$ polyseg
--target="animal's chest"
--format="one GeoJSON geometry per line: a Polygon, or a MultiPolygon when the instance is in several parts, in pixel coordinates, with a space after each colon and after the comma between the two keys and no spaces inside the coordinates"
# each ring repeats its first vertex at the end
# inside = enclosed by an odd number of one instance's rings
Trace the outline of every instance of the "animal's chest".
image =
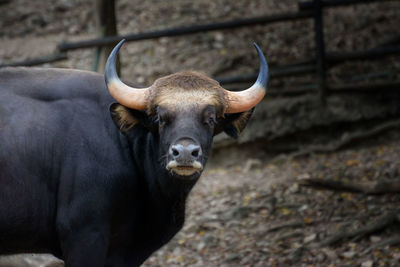
{"type": "Polygon", "coordinates": [[[136,233],[140,240],[142,244],[148,244],[148,246],[157,249],[166,243],[182,228],[184,221],[184,207],[172,206],[154,213],[148,213],[138,220],[143,224],[137,229],[142,229],[141,231],[136,233]],[[143,221],[139,220],[143,218],[143,221]]]}
{"type": "Polygon", "coordinates": [[[173,216],[161,218],[160,216],[152,216],[147,218],[143,217],[132,224],[130,224],[128,230],[128,225],[119,228],[118,234],[114,234],[111,242],[107,261],[110,266],[114,266],[123,265],[129,262],[130,266],[139,266],[153,253],[169,241],[181,228],[183,224],[183,219],[178,221],[173,218],[173,216]],[[119,264],[122,259],[123,264],[119,264]],[[130,227],[135,226],[134,229],[130,227]]]}
{"type": "Polygon", "coordinates": [[[145,258],[168,242],[182,227],[184,222],[184,205],[168,205],[161,208],[153,207],[151,209],[149,205],[144,209],[139,209],[130,216],[125,216],[125,219],[113,227],[114,230],[111,236],[111,240],[110,249],[113,251],[124,251],[131,255],[135,255],[139,258],[145,258]]]}

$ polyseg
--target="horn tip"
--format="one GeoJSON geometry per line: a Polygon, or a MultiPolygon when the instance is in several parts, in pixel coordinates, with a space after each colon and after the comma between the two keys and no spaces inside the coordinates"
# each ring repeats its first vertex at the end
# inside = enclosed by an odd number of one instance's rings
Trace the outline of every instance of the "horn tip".
{"type": "Polygon", "coordinates": [[[106,84],[109,84],[111,80],[116,79],[114,80],[118,80],[119,79],[117,74],[115,66],[118,52],[121,47],[125,41],[125,39],[122,39],[114,48],[110,54],[107,60],[105,70],[105,74],[104,76],[106,84]]]}
{"type": "Polygon", "coordinates": [[[252,42],[255,47],[258,53],[260,62],[260,70],[259,75],[257,79],[256,84],[261,87],[265,89],[266,89],[267,85],[269,81],[269,77],[268,64],[262,51],[258,45],[257,46],[256,42],[252,42]]]}

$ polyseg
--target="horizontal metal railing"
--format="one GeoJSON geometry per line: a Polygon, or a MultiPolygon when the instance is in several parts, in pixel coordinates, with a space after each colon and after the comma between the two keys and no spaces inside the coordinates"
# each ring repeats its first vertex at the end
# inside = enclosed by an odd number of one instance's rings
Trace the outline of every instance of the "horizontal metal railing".
{"type": "MultiPolygon", "coordinates": [[[[33,66],[67,59],[67,51],[78,49],[82,49],[112,45],[124,38],[129,42],[134,41],[146,40],[164,37],[180,36],[185,35],[218,30],[231,29],[281,22],[305,19],[314,19],[314,25],[316,54],[314,58],[306,60],[301,64],[291,64],[284,66],[274,66],[271,71],[271,78],[315,73],[318,81],[316,85],[309,86],[307,89],[295,90],[296,94],[300,92],[307,92],[311,90],[317,90],[323,99],[326,95],[329,89],[330,92],[345,91],[343,88],[354,89],[354,86],[327,86],[325,82],[325,72],[328,68],[345,61],[380,59],[384,56],[396,54],[400,53],[400,46],[396,44],[400,43],[400,38],[398,35],[390,38],[384,42],[380,46],[370,50],[341,53],[335,53],[325,52],[325,47],[323,37],[323,18],[322,9],[332,7],[361,4],[377,2],[397,1],[395,0],[314,0],[298,2],[298,11],[279,14],[232,20],[230,21],[210,23],[165,29],[146,32],[104,37],[81,41],[60,43],[57,47],[57,53],[48,56],[0,65],[0,67],[11,66],[33,66]]],[[[240,83],[253,81],[257,74],[255,73],[241,75],[230,77],[217,77],[217,80],[224,84],[240,83]]],[[[390,82],[387,87],[393,89],[398,82],[390,82]]],[[[366,84],[365,88],[369,91],[374,87],[366,84]]],[[[381,90],[385,86],[381,84],[375,86],[381,90]]]]}

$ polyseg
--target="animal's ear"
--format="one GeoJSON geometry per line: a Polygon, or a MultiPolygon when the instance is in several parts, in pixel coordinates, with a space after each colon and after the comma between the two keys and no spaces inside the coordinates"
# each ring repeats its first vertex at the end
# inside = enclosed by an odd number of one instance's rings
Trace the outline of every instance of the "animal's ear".
{"type": "Polygon", "coordinates": [[[253,109],[244,112],[229,114],[225,114],[224,118],[222,118],[218,121],[217,126],[215,131],[215,135],[223,131],[228,135],[235,139],[237,139],[246,126],[248,121],[250,118],[255,108],[251,108],[253,109]]]}
{"type": "Polygon", "coordinates": [[[111,103],[109,110],[110,110],[110,114],[115,124],[123,134],[125,134],[131,130],[137,125],[141,124],[142,125],[147,126],[149,121],[148,115],[145,112],[132,109],[130,109],[118,103],[113,103],[112,105],[111,103]]]}

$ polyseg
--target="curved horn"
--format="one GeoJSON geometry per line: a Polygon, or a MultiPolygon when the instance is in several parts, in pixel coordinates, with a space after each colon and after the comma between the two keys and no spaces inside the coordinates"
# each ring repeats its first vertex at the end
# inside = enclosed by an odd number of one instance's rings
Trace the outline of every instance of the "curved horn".
{"type": "Polygon", "coordinates": [[[243,112],[249,110],[259,103],[263,98],[266,93],[267,83],[268,85],[269,76],[268,65],[264,56],[261,50],[255,42],[254,45],[258,53],[260,62],[260,68],[257,80],[251,87],[245,90],[239,92],[235,92],[229,91],[224,89],[228,100],[228,105],[226,113],[236,113],[243,112]]]}
{"type": "Polygon", "coordinates": [[[120,48],[126,40],[124,39],[118,43],[112,51],[107,61],[105,71],[105,78],[106,84],[111,95],[115,100],[126,107],[138,110],[146,110],[147,106],[147,96],[149,93],[149,88],[134,88],[127,85],[122,82],[119,78],[115,67],[117,55],[120,48]]]}

